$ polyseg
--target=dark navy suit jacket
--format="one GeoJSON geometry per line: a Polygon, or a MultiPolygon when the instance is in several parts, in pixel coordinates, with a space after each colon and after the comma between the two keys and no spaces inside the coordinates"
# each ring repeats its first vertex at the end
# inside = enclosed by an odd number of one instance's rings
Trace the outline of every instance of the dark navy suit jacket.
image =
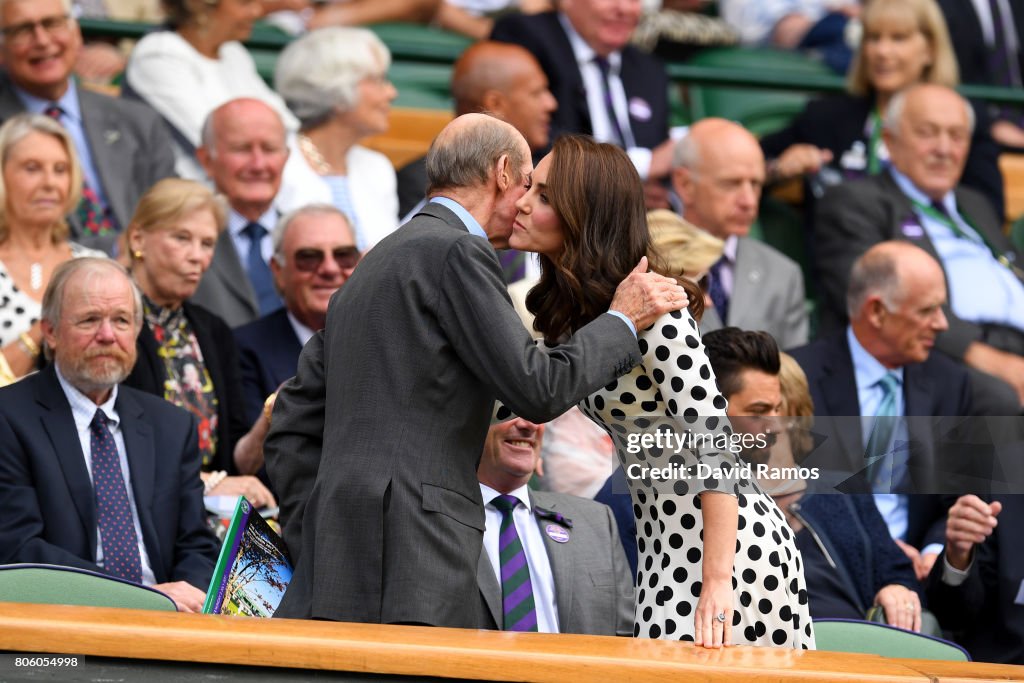
{"type": "Polygon", "coordinates": [[[234,329],[234,334],[239,353],[243,394],[247,420],[250,425],[258,418],[266,398],[284,382],[296,374],[298,358],[302,348],[287,315],[286,309],[282,308],[252,322],[234,329]]]}
{"type": "MultiPolygon", "coordinates": [[[[42,563],[76,567],[102,572],[96,563],[97,519],[95,496],[68,400],[59,383],[53,365],[0,391],[0,563],[42,563]]],[[[206,523],[195,420],[191,415],[163,400],[121,385],[116,402],[144,544],[157,583],[182,580],[204,591],[208,586],[218,553],[218,543],[206,523]]]]}
{"type": "MultiPolygon", "coordinates": [[[[538,60],[549,81],[549,87],[558,102],[558,109],[552,115],[551,140],[564,133],[578,133],[593,134],[583,81],[570,41],[554,11],[529,15],[509,14],[496,21],[491,40],[518,44],[530,51],[538,60]]],[[[655,58],[632,46],[626,46],[622,51],[621,78],[629,106],[629,122],[636,144],[640,147],[653,148],[667,139],[669,116],[668,93],[669,82],[664,66],[655,58]]]]}
{"type": "MultiPolygon", "coordinates": [[[[862,471],[863,447],[859,420],[852,418],[861,415],[852,358],[844,331],[819,340],[790,352],[807,375],[815,412],[815,431],[828,436],[820,448],[828,449],[826,460],[847,464],[850,472],[862,471]]],[[[924,363],[904,365],[904,396],[905,414],[910,417],[949,416],[953,418],[971,415],[971,401],[967,373],[961,366],[940,353],[932,352],[924,363]]],[[[909,465],[911,484],[916,491],[935,491],[937,486],[942,486],[943,467],[936,458],[940,445],[933,440],[934,433],[927,429],[917,430],[918,423],[911,422],[909,465]]],[[[910,500],[907,542],[919,548],[931,542],[944,543],[945,512],[939,496],[913,495],[910,500]]],[[[868,490],[866,483],[857,480],[849,491],[868,490]],[[864,485],[862,489],[855,488],[858,482],[864,485]]]]}

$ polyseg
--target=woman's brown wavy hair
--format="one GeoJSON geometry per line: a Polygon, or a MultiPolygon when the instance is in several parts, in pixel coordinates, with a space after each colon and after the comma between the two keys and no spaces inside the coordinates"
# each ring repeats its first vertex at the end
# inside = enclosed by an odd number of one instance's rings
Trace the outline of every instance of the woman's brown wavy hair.
{"type": "Polygon", "coordinates": [[[641,179],[626,153],[616,146],[597,142],[587,135],[564,135],[555,141],[546,182],[548,201],[561,223],[564,245],[556,260],[540,254],[541,280],[527,295],[526,306],[535,317],[534,326],[549,344],[556,343],[607,311],[617,288],[644,255],[652,256],[651,268],[677,278],[686,289],[692,314],[698,318],[703,309],[703,296],[697,285],[675,273],[665,273],[657,255],[652,253],[641,179]]]}

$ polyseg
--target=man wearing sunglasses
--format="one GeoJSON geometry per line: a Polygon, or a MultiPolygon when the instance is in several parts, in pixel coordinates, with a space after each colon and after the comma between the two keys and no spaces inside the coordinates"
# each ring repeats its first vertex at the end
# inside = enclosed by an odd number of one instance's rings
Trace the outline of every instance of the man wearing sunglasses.
{"type": "Polygon", "coordinates": [[[312,204],[283,216],[273,231],[274,254],[269,264],[276,287],[286,306],[234,330],[239,350],[247,415],[251,423],[257,419],[269,396],[286,380],[295,375],[299,353],[311,336],[324,327],[330,298],[349,278],[361,257],[348,220],[342,212],[332,205],[312,204]]]}

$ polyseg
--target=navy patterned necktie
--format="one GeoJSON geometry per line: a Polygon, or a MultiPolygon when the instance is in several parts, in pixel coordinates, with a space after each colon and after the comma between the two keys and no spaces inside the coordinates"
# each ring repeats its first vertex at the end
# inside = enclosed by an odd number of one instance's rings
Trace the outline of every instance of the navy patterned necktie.
{"type": "Polygon", "coordinates": [[[524,549],[513,521],[513,511],[519,503],[519,499],[509,495],[499,495],[490,502],[502,515],[499,537],[499,556],[503,601],[503,630],[512,631],[538,631],[537,617],[529,567],[524,549]]]}
{"type": "Polygon", "coordinates": [[[602,93],[604,106],[612,128],[612,132],[615,138],[613,142],[621,147],[625,147],[625,137],[616,114],[611,88],[610,75],[610,61],[605,57],[597,56],[593,59],[599,69],[601,76],[602,93]]]}
{"type": "Polygon", "coordinates": [[[98,523],[102,545],[104,570],[113,576],[137,583],[142,582],[141,558],[126,486],[115,441],[107,425],[110,421],[101,409],[97,409],[90,426],[90,442],[93,480],[98,516],[98,523]]]}
{"type": "Polygon", "coordinates": [[[274,287],[272,273],[262,254],[262,239],[267,234],[267,230],[257,222],[251,222],[244,227],[243,232],[250,240],[249,250],[247,255],[246,268],[257,298],[261,315],[265,315],[281,307],[281,300],[274,287]]]}
{"type": "Polygon", "coordinates": [[[710,268],[708,282],[708,294],[719,316],[723,326],[727,325],[729,302],[729,296],[725,290],[722,278],[722,270],[727,258],[723,256],[710,268]]]}

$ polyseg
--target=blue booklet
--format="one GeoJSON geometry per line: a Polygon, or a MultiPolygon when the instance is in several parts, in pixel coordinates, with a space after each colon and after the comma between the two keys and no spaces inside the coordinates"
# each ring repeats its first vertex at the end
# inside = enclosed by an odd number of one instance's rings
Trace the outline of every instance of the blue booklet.
{"type": "Polygon", "coordinates": [[[271,617],[279,605],[293,572],[283,539],[279,536],[245,498],[240,496],[228,527],[206,597],[203,613],[224,614],[260,617],[271,617]]]}

